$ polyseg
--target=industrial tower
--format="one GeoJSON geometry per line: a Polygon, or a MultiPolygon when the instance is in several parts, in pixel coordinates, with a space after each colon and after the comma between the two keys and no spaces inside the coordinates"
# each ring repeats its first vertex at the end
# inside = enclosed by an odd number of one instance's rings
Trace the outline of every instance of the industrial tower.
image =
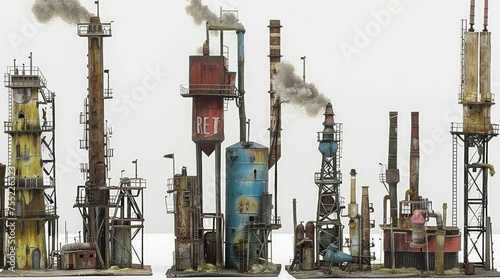
{"type": "Polygon", "coordinates": [[[458,102],[463,105],[463,123],[451,123],[452,145],[452,223],[455,227],[457,223],[458,154],[458,147],[463,146],[463,173],[463,220],[464,224],[463,245],[463,265],[471,263],[478,267],[491,268],[492,253],[491,248],[491,227],[488,214],[488,170],[491,176],[494,174],[494,168],[489,162],[489,141],[498,135],[498,125],[491,123],[491,108],[494,103],[494,96],[491,92],[491,32],[487,30],[488,20],[488,2],[485,0],[483,30],[479,32],[474,31],[474,22],[475,6],[473,0],[471,4],[469,29],[466,30],[467,22],[462,20],[462,76],[458,102]]]}
{"type": "Polygon", "coordinates": [[[108,137],[104,119],[104,101],[106,97],[104,93],[103,38],[111,36],[111,23],[101,23],[99,17],[91,17],[89,23],[78,23],[78,36],[88,38],[88,98],[86,98],[84,119],[80,120],[85,126],[85,139],[80,142],[80,147],[88,150],[89,160],[88,166],[84,164],[80,167],[86,179],[85,186],[78,186],[77,198],[74,207],[78,207],[82,216],[84,225],[83,230],[84,241],[94,245],[97,255],[97,267],[105,269],[110,267],[109,232],[109,190],[106,185],[108,164],[108,156],[107,141],[108,137]]]}
{"type": "Polygon", "coordinates": [[[1,217],[0,257],[7,260],[3,267],[11,267],[17,269],[44,269],[50,267],[54,262],[55,253],[57,244],[57,234],[58,218],[56,210],[55,149],[55,108],[54,93],[49,91],[46,86],[46,80],[38,67],[32,66],[32,55],[30,54],[30,65],[14,66],[8,67],[7,72],[4,77],[4,85],[9,88],[8,108],[9,120],[4,123],[4,132],[9,135],[8,144],[8,163],[5,188],[0,192],[1,217]]]}
{"type": "Polygon", "coordinates": [[[333,243],[342,251],[343,245],[342,243],[343,237],[342,233],[343,229],[341,222],[341,212],[344,207],[343,202],[344,198],[339,195],[340,185],[342,182],[342,177],[340,169],[342,124],[334,122],[334,115],[331,102],[327,104],[325,112],[324,130],[318,133],[319,150],[322,154],[321,171],[314,174],[315,182],[319,188],[318,193],[316,225],[316,265],[320,266],[320,260],[319,256],[324,254],[329,245],[333,243]]]}

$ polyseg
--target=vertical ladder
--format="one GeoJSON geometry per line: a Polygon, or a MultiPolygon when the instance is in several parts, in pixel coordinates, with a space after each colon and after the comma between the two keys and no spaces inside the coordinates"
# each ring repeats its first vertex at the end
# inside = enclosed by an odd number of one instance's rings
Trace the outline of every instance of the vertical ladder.
{"type": "MultiPolygon", "coordinates": [[[[13,115],[12,117],[13,112],[13,108],[12,97],[13,99],[12,92],[12,88],[9,88],[8,97],[8,121],[9,121],[11,125],[13,121],[13,115]]],[[[12,138],[10,133],[8,136],[8,167],[12,166],[11,165],[12,149],[12,138]]]]}
{"type": "Polygon", "coordinates": [[[457,175],[458,177],[457,170],[458,152],[457,147],[458,137],[456,134],[452,135],[452,226],[456,227],[457,225],[457,198],[458,200],[457,191],[458,186],[457,181],[457,175]]]}
{"type": "Polygon", "coordinates": [[[199,222],[200,214],[197,207],[192,211],[193,223],[193,252],[193,267],[198,267],[200,258],[200,248],[199,237],[200,239],[199,232],[199,222]]]}
{"type": "Polygon", "coordinates": [[[238,267],[239,265],[239,272],[242,273],[247,272],[248,268],[247,260],[247,256],[248,252],[247,253],[248,248],[247,248],[249,240],[248,237],[248,230],[245,226],[245,228],[242,233],[243,237],[240,241],[240,250],[238,250],[239,260],[238,267]]]}

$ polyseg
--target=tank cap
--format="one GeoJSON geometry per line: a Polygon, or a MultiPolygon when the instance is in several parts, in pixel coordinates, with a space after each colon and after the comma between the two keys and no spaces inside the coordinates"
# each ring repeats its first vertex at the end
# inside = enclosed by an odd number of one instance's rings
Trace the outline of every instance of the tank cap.
{"type": "Polygon", "coordinates": [[[242,145],[247,148],[252,146],[253,144],[253,142],[242,142],[242,145]]]}

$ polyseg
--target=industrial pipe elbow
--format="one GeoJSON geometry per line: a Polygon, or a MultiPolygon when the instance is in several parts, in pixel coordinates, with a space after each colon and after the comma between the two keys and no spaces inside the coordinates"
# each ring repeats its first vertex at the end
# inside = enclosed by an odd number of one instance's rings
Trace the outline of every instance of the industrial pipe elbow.
{"type": "Polygon", "coordinates": [[[480,168],[485,167],[489,169],[490,176],[493,176],[495,173],[494,165],[485,163],[475,163],[471,164],[471,167],[476,167],[480,168]]]}
{"type": "Polygon", "coordinates": [[[431,217],[436,218],[436,223],[437,227],[439,230],[443,230],[443,223],[442,214],[439,212],[437,212],[433,210],[427,214],[429,215],[427,216],[431,217]]]}

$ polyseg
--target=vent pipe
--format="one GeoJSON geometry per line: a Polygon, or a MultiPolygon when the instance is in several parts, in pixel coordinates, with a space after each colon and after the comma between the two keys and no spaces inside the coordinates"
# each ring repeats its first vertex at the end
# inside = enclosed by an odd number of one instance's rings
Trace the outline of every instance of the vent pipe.
{"type": "Polygon", "coordinates": [[[484,20],[483,24],[484,28],[483,27],[483,32],[487,32],[489,30],[487,29],[488,23],[488,0],[485,0],[484,9],[484,20]]]}
{"type": "Polygon", "coordinates": [[[475,9],[475,0],[471,0],[470,9],[470,22],[469,20],[470,27],[468,31],[470,32],[474,32],[474,27],[475,9]]]}
{"type": "Polygon", "coordinates": [[[246,116],[244,96],[245,92],[244,87],[244,36],[245,30],[243,29],[236,30],[238,42],[238,80],[239,102],[239,111],[240,133],[240,142],[245,142],[247,138],[246,135],[246,116]]]}

